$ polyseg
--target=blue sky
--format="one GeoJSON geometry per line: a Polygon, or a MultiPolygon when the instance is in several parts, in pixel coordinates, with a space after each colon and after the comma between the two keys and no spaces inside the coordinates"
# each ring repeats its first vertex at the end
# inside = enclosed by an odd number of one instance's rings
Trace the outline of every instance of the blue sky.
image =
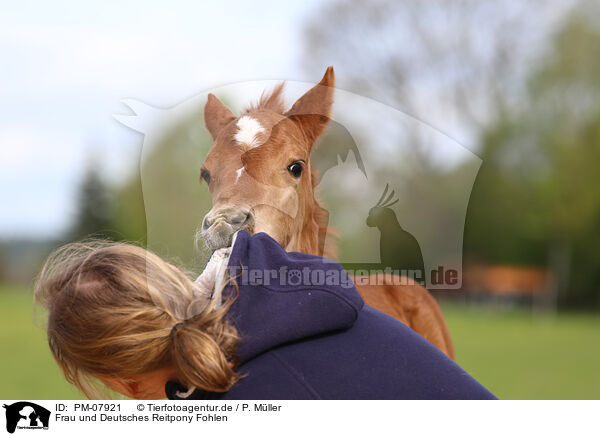
{"type": "Polygon", "coordinates": [[[104,3],[62,2],[18,2],[3,5],[0,17],[0,98],[0,238],[21,237],[45,237],[59,234],[68,226],[74,214],[74,197],[78,182],[90,155],[98,157],[108,181],[118,182],[136,162],[142,141],[140,135],[121,125],[112,118],[112,114],[127,112],[119,101],[126,98],[138,99],[160,107],[169,107],[205,90],[231,82],[260,79],[317,80],[323,71],[311,72],[299,64],[303,21],[319,4],[316,0],[290,2],[262,1],[193,2],[179,1],[164,3],[144,1],[104,3]]]}

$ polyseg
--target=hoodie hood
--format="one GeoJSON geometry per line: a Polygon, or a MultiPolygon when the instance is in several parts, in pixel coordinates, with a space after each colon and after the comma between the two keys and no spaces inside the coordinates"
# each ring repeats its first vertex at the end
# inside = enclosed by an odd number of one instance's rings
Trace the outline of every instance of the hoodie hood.
{"type": "MultiPolygon", "coordinates": [[[[347,329],[353,326],[364,303],[345,270],[336,262],[320,257],[297,252],[287,252],[272,238],[263,232],[252,236],[244,229],[234,235],[231,252],[211,258],[212,265],[203,275],[208,287],[215,289],[212,298],[235,298],[226,316],[235,327],[240,338],[237,349],[240,365],[269,350],[284,344],[322,334],[347,329]],[[227,257],[229,253],[229,260],[225,269],[227,257]]],[[[189,399],[203,400],[217,398],[218,394],[192,388],[188,389],[173,381],[168,381],[165,387],[167,397],[174,400],[189,399]]]]}
{"type": "Polygon", "coordinates": [[[237,285],[237,292],[233,283],[228,284],[223,291],[223,296],[236,298],[227,315],[228,319],[236,328],[240,337],[237,354],[242,364],[265,351],[286,343],[338,330],[350,328],[355,322],[364,303],[345,270],[337,263],[321,257],[295,252],[287,252],[273,239],[263,232],[252,236],[243,229],[237,235],[230,255],[227,272],[237,285]]]}

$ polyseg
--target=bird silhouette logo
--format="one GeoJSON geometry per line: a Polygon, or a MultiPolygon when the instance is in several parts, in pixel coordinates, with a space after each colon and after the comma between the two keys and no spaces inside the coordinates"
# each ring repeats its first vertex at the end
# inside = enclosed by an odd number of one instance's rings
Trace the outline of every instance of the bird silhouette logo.
{"type": "Polygon", "coordinates": [[[395,194],[394,190],[388,193],[389,187],[389,182],[385,187],[384,191],[376,205],[370,209],[366,222],[367,226],[372,227],[376,227],[380,233],[380,259],[382,268],[389,268],[399,271],[400,275],[404,275],[409,277],[421,284],[425,285],[425,274],[423,258],[420,246],[416,238],[410,233],[403,229],[399,223],[396,213],[391,207],[400,201],[394,198],[395,194]]]}

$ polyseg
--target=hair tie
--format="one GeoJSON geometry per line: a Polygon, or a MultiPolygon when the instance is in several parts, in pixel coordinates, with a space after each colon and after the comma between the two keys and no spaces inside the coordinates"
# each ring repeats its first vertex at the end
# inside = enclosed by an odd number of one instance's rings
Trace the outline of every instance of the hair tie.
{"type": "Polygon", "coordinates": [[[172,327],[170,334],[171,337],[173,337],[176,332],[179,328],[184,326],[185,324],[185,322],[180,322],[176,324],[172,327]]]}

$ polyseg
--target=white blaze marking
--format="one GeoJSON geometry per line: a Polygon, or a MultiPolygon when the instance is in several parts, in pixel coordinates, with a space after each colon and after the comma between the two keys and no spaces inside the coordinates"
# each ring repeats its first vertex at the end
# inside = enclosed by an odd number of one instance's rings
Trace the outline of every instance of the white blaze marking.
{"type": "Polygon", "coordinates": [[[242,174],[245,169],[245,167],[244,166],[236,170],[236,178],[234,183],[237,184],[238,181],[242,174]]]}
{"type": "Polygon", "coordinates": [[[238,132],[234,135],[234,139],[240,144],[243,144],[252,147],[256,147],[260,145],[257,136],[260,133],[264,132],[265,130],[259,122],[255,119],[251,117],[247,116],[242,116],[237,122],[236,124],[239,128],[238,132]]]}

